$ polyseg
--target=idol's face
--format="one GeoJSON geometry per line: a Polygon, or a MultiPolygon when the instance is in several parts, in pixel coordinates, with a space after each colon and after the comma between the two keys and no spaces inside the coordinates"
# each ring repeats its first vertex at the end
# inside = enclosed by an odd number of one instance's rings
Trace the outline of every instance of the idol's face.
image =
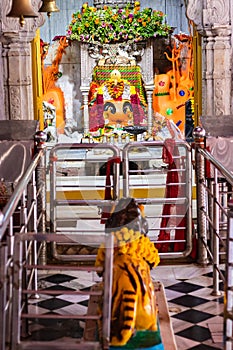
{"type": "Polygon", "coordinates": [[[116,101],[112,100],[112,101],[105,102],[104,107],[104,114],[105,123],[106,125],[119,126],[133,125],[133,115],[132,106],[130,102],[131,101],[126,100],[122,101],[116,101]]]}

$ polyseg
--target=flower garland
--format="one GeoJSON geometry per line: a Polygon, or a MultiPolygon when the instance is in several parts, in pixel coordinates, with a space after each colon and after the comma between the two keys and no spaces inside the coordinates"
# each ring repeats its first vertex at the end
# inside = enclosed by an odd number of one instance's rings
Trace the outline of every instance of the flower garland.
{"type": "Polygon", "coordinates": [[[105,84],[108,90],[109,95],[114,99],[116,99],[121,96],[122,96],[124,89],[124,87],[125,85],[123,80],[116,83],[113,81],[110,80],[105,83],[105,84]]]}
{"type": "Polygon", "coordinates": [[[163,12],[155,10],[151,8],[145,8],[141,10],[139,1],[135,1],[134,6],[128,4],[123,8],[119,8],[119,6],[111,7],[106,5],[101,9],[88,5],[88,3],[84,3],[80,11],[73,13],[71,22],[68,27],[67,36],[70,40],[77,40],[83,42],[98,43],[102,44],[111,43],[122,42],[127,40],[135,42],[158,36],[168,36],[171,29],[171,27],[164,22],[165,16],[163,12]]]}
{"type": "MultiPolygon", "coordinates": [[[[133,229],[129,229],[125,226],[119,230],[111,232],[114,236],[114,256],[121,254],[126,254],[133,258],[140,258],[144,260],[149,264],[150,268],[154,268],[159,264],[160,260],[159,256],[158,251],[153,242],[150,241],[149,237],[142,234],[138,231],[134,231],[133,229]]],[[[105,245],[102,243],[98,250],[95,266],[99,266],[103,267],[105,258],[105,245]]]]}

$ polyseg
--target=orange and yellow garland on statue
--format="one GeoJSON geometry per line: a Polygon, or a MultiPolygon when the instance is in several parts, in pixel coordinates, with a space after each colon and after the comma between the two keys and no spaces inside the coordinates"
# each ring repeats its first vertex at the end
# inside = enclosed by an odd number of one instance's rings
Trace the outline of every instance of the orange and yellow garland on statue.
{"type": "Polygon", "coordinates": [[[105,83],[107,84],[105,84],[108,90],[109,95],[114,99],[118,99],[123,94],[124,90],[125,84],[123,80],[116,83],[113,81],[110,80],[105,83]]]}
{"type": "MultiPolygon", "coordinates": [[[[154,243],[150,241],[149,237],[142,234],[139,231],[135,231],[126,227],[122,227],[120,230],[114,231],[112,233],[114,237],[114,257],[121,254],[127,254],[132,258],[136,257],[144,260],[149,264],[150,268],[154,268],[159,264],[160,260],[159,256],[158,251],[155,247],[154,243]]],[[[95,264],[97,266],[104,266],[105,254],[105,247],[103,243],[99,248],[95,264]]]]}

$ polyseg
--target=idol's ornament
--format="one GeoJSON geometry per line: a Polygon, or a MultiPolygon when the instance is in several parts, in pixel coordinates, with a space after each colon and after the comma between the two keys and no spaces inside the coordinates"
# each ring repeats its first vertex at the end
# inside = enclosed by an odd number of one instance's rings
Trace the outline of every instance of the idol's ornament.
{"type": "MultiPolygon", "coordinates": [[[[106,230],[114,236],[113,280],[112,295],[111,322],[111,349],[140,348],[154,347],[158,345],[162,346],[158,324],[157,313],[157,307],[154,293],[154,289],[150,273],[150,269],[155,267],[159,264],[160,260],[157,250],[147,235],[148,225],[144,215],[144,209],[142,205],[138,205],[133,198],[121,198],[106,223],[106,230]]],[[[103,245],[99,248],[96,260],[96,266],[104,267],[105,253],[105,246],[103,245]]],[[[163,347],[158,348],[163,350],[163,347]]]]}

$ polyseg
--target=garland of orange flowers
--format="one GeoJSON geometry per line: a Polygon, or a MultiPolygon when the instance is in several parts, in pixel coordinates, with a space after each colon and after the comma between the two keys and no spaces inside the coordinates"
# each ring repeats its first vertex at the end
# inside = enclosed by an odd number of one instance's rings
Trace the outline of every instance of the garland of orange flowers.
{"type": "MultiPolygon", "coordinates": [[[[129,229],[125,226],[120,229],[120,230],[116,231],[112,231],[114,238],[114,257],[120,254],[125,254],[131,256],[131,258],[143,259],[149,264],[150,268],[154,268],[158,265],[160,261],[160,257],[157,249],[154,244],[149,237],[142,234],[138,231],[134,231],[133,229],[129,229]]],[[[99,266],[103,267],[105,259],[105,244],[102,243],[99,248],[98,251],[95,263],[95,266],[99,267],[99,266]]]]}
{"type": "Polygon", "coordinates": [[[124,89],[124,81],[122,80],[117,82],[117,84],[116,85],[115,81],[110,80],[106,82],[106,84],[108,91],[109,95],[114,99],[116,99],[121,96],[122,96],[124,89]]]}

